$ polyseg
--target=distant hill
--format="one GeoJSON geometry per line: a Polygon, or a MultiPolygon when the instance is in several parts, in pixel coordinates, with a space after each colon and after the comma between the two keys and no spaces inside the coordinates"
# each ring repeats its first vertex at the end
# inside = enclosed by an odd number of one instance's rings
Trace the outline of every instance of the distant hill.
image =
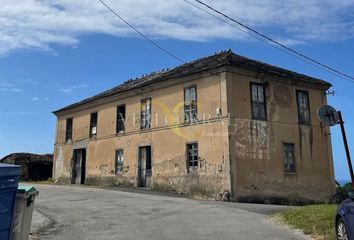
{"type": "Polygon", "coordinates": [[[42,154],[44,155],[29,153],[13,153],[6,156],[0,160],[0,163],[6,163],[10,164],[21,165],[21,180],[35,180],[33,181],[42,180],[46,180],[52,177],[53,159],[53,154],[42,154]]]}

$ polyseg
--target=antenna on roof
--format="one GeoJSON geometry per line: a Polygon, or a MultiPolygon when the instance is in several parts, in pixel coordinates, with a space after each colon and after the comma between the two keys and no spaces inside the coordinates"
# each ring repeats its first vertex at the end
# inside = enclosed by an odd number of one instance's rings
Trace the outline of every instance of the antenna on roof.
{"type": "Polygon", "coordinates": [[[334,90],[332,91],[325,91],[325,95],[330,95],[334,96],[335,95],[335,91],[334,90]]]}

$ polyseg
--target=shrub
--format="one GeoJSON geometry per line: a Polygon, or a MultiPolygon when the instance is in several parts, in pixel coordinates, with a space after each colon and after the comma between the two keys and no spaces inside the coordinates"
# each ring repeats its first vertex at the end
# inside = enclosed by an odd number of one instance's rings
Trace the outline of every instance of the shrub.
{"type": "Polygon", "coordinates": [[[348,198],[347,193],[348,195],[348,192],[354,191],[354,189],[351,184],[352,183],[348,183],[342,186],[337,187],[335,196],[334,197],[333,202],[338,204],[340,203],[347,198],[348,198]]]}

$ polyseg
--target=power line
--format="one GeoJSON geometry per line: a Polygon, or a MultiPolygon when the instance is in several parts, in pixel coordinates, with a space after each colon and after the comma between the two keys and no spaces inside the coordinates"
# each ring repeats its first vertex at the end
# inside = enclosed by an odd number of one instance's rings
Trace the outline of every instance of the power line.
{"type": "Polygon", "coordinates": [[[145,35],[140,31],[132,25],[117,13],[102,0],[97,0],[103,5],[111,12],[120,19],[127,25],[132,29],[146,40],[159,49],[164,52],[168,55],[179,61],[183,63],[187,63],[186,62],[177,56],[166,49],[162,47],[156,42],[151,39],[145,35]]]}
{"type": "MultiPolygon", "coordinates": [[[[237,26],[226,20],[210,12],[209,12],[195,4],[187,0],[182,0],[185,2],[200,10],[209,15],[239,30],[243,33],[255,38],[266,44],[270,45],[272,47],[300,60],[326,71],[328,71],[328,69],[326,69],[320,66],[316,65],[312,62],[302,58],[284,49],[277,45],[272,44],[268,41],[263,38],[262,38],[257,35],[251,34],[253,33],[237,26]]],[[[331,73],[336,75],[340,77],[342,77],[341,75],[331,72],[331,73]]],[[[344,80],[348,80],[350,79],[346,79],[344,80]]]]}
{"type": "Polygon", "coordinates": [[[353,77],[334,68],[326,65],[314,59],[309,57],[304,54],[293,49],[269,37],[246,25],[241,22],[234,19],[225,14],[209,5],[199,0],[193,0],[196,2],[211,10],[216,13],[233,22],[242,27],[242,29],[219,17],[201,8],[187,0],[182,0],[185,2],[214,17],[223,22],[236,28],[237,29],[270,45],[307,63],[309,63],[321,69],[331,73],[344,79],[354,81],[354,77],[353,77]]]}

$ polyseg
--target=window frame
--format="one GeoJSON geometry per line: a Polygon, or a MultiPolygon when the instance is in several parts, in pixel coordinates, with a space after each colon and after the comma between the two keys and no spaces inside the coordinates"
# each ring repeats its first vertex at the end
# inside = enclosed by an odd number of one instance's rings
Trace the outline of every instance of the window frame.
{"type": "Polygon", "coordinates": [[[301,90],[297,89],[296,92],[297,111],[298,115],[298,123],[301,124],[306,125],[310,125],[311,123],[311,112],[310,105],[309,92],[305,90],[301,90]],[[300,108],[300,103],[299,98],[300,94],[306,94],[306,98],[303,97],[303,95],[302,96],[302,100],[308,101],[307,102],[307,109],[304,110],[301,106],[300,108]],[[305,119],[305,111],[308,111],[308,119],[305,119]]]}
{"type": "Polygon", "coordinates": [[[282,145],[283,163],[284,169],[284,173],[287,174],[296,174],[297,172],[296,160],[295,151],[295,144],[292,142],[283,142],[282,145]],[[291,169],[291,165],[289,168],[289,149],[290,145],[292,148],[292,158],[293,166],[291,169]]]}
{"type": "Polygon", "coordinates": [[[187,172],[190,173],[196,172],[200,166],[199,153],[199,146],[197,141],[193,141],[195,142],[187,142],[186,145],[186,162],[187,172]],[[196,159],[194,159],[195,158],[195,154],[189,155],[190,150],[189,146],[195,146],[196,144],[196,148],[193,149],[194,150],[196,149],[196,159]],[[191,162],[193,163],[192,166],[190,164],[191,162]],[[191,157],[193,158],[191,161],[190,156],[191,157]]]}
{"type": "Polygon", "coordinates": [[[97,111],[95,112],[90,113],[90,121],[89,136],[90,138],[95,137],[97,137],[98,120],[98,113],[97,111]],[[94,134],[92,131],[94,127],[96,127],[96,131],[94,134]],[[96,120],[94,124],[93,117],[95,115],[96,115],[96,120]]]}
{"type": "Polygon", "coordinates": [[[125,133],[125,127],[126,111],[126,105],[124,104],[120,104],[122,105],[118,105],[116,109],[116,133],[119,134],[125,133]],[[120,108],[124,107],[124,112],[122,118],[121,118],[119,110],[120,108]]]}
{"type": "Polygon", "coordinates": [[[67,142],[72,141],[73,137],[73,118],[71,117],[72,118],[67,118],[66,121],[65,137],[65,142],[67,142]],[[69,132],[68,123],[70,120],[71,122],[71,129],[69,132]],[[69,134],[70,132],[70,136],[69,138],[69,134]]]}
{"type": "Polygon", "coordinates": [[[197,108],[198,102],[198,94],[197,87],[195,84],[184,88],[184,123],[187,124],[191,124],[194,122],[198,121],[198,106],[197,108]],[[195,94],[195,100],[193,104],[191,100],[189,104],[187,104],[186,97],[187,97],[186,92],[194,88],[195,94]],[[187,110],[188,106],[190,108],[187,110]],[[190,117],[187,117],[188,116],[190,117]]]}
{"type": "Polygon", "coordinates": [[[124,149],[120,148],[118,149],[116,149],[115,154],[115,173],[116,175],[120,175],[123,174],[124,164],[124,149]],[[120,157],[118,160],[118,156],[120,156],[120,157]],[[119,154],[120,153],[122,154],[119,154]],[[120,162],[119,160],[120,159],[120,162]]]}
{"type": "Polygon", "coordinates": [[[140,129],[143,130],[147,129],[151,129],[151,123],[152,101],[150,96],[149,98],[145,98],[141,100],[141,104],[140,121],[140,129]],[[143,103],[147,103],[145,102],[149,101],[149,108],[147,109],[143,109],[143,103]],[[149,118],[146,117],[149,116],[149,118]]]}
{"type": "Polygon", "coordinates": [[[267,121],[267,108],[266,89],[266,84],[262,83],[254,82],[250,82],[250,96],[251,112],[251,116],[253,120],[260,120],[267,121]],[[260,108],[259,98],[258,91],[258,87],[262,87],[263,89],[263,97],[264,113],[264,117],[260,117],[261,113],[260,108]],[[257,101],[255,102],[253,100],[253,86],[257,86],[257,101]],[[255,116],[254,109],[254,103],[256,103],[258,106],[258,116],[255,116]]]}

